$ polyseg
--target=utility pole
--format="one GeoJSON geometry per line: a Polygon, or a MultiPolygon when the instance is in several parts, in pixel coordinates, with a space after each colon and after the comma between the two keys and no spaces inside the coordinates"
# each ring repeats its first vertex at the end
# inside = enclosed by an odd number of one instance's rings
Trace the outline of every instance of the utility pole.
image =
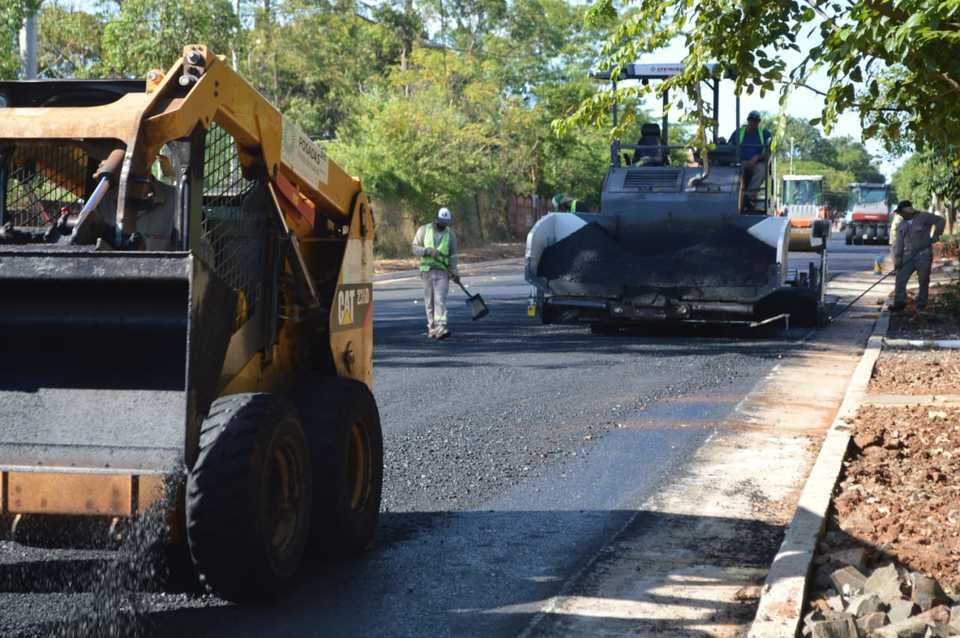
{"type": "Polygon", "coordinates": [[[36,79],[38,71],[37,50],[38,24],[37,9],[25,18],[24,24],[20,32],[20,47],[22,62],[22,70],[24,79],[31,80],[36,79]]]}
{"type": "Polygon", "coordinates": [[[240,59],[239,56],[240,53],[238,44],[243,28],[241,17],[241,0],[236,0],[235,5],[236,18],[239,25],[237,34],[232,49],[232,66],[235,71],[239,72],[240,59]]]}

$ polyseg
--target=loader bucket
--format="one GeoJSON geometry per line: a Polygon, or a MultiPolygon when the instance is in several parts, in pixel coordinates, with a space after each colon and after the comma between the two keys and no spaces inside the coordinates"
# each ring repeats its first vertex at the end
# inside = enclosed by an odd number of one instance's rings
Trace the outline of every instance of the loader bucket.
{"type": "Polygon", "coordinates": [[[204,415],[213,397],[233,323],[237,296],[188,253],[128,253],[81,250],[4,248],[0,253],[0,349],[4,361],[0,374],[0,469],[9,488],[4,513],[31,513],[125,515],[137,509],[137,477],[158,477],[181,469],[196,443],[198,415],[204,415]]]}

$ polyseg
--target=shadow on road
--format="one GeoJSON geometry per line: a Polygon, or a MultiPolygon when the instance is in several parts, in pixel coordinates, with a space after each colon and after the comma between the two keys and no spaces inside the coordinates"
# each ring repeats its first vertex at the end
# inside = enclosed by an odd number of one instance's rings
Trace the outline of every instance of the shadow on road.
{"type": "MultiPolygon", "coordinates": [[[[421,356],[454,354],[458,357],[493,354],[561,354],[590,352],[616,354],[633,350],[661,356],[714,355],[726,351],[749,352],[761,357],[773,350],[779,353],[797,346],[796,341],[808,332],[809,328],[795,328],[785,331],[782,325],[756,328],[716,325],[696,326],[676,324],[648,324],[629,327],[610,335],[591,334],[589,325],[542,325],[538,320],[526,316],[524,303],[487,299],[491,315],[479,321],[471,321],[461,313],[451,312],[451,337],[440,342],[426,337],[424,324],[418,313],[415,319],[405,316],[377,320],[375,335],[375,361],[377,365],[390,365],[392,360],[421,356]]],[[[387,314],[395,301],[379,303],[378,311],[387,314]]]]}
{"type": "MultiPolygon", "coordinates": [[[[574,606],[570,614],[589,613],[598,631],[630,632],[641,626],[675,631],[687,636],[710,635],[697,628],[750,620],[756,601],[748,599],[723,602],[699,595],[665,595],[652,584],[674,569],[680,578],[709,565],[711,576],[698,577],[699,589],[741,587],[742,568],[763,568],[772,560],[782,536],[782,527],[742,519],[700,518],[646,511],[557,511],[384,513],[376,549],[358,560],[336,563],[309,562],[298,587],[272,606],[236,607],[209,598],[135,593],[138,631],[154,636],[463,636],[515,635],[539,618],[535,634],[563,624],[566,614],[540,614],[551,600],[595,601],[590,611],[574,606]],[[588,581],[569,580],[590,559],[600,564],[615,555],[619,543],[650,544],[650,573],[636,573],[639,582],[654,575],[649,589],[641,589],[634,600],[597,601],[588,581]],[[678,541],[689,537],[694,529],[696,543],[678,541]],[[595,610],[609,609],[609,618],[595,610]]],[[[49,577],[56,564],[37,566],[26,569],[8,564],[0,565],[0,581],[5,591],[32,592],[32,576],[45,577],[39,591],[50,592],[49,577]],[[2,576],[15,569],[16,580],[2,576]]],[[[71,573],[70,583],[82,582],[75,559],[61,565],[71,573]]],[[[73,619],[43,625],[44,632],[54,627],[69,629],[73,619]]],[[[64,586],[64,591],[83,598],[74,586],[64,586]]]]}

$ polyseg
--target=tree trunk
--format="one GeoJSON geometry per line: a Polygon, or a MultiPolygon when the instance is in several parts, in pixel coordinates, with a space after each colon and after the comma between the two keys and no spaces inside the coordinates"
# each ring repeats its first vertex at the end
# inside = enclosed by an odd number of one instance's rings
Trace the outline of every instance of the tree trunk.
{"type": "Polygon", "coordinates": [[[478,223],[479,236],[482,245],[485,245],[487,241],[483,223],[483,216],[481,210],[478,191],[474,191],[473,197],[476,215],[478,223]]]}
{"type": "Polygon", "coordinates": [[[273,30],[274,24],[272,0],[263,0],[263,6],[265,22],[264,27],[264,36],[271,67],[271,87],[272,93],[271,97],[272,101],[277,102],[279,91],[278,62],[278,58],[274,42],[274,35],[273,30]]]}
{"type": "MultiPolygon", "coordinates": [[[[408,68],[409,59],[412,54],[413,39],[414,37],[412,25],[413,23],[413,0],[404,0],[404,22],[402,28],[402,43],[400,63],[401,70],[406,71],[408,68]]],[[[408,84],[404,84],[403,90],[405,96],[409,96],[410,92],[410,88],[408,84]]]]}

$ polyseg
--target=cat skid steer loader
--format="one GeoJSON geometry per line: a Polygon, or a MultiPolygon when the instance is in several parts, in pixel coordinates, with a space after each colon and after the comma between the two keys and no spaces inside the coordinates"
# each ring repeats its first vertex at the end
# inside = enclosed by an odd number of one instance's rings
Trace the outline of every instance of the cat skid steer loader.
{"type": "Polygon", "coordinates": [[[372,385],[372,294],[374,217],[359,181],[345,174],[319,147],[208,48],[192,44],[168,73],[152,72],[145,81],[0,82],[0,505],[7,532],[32,521],[102,521],[115,532],[155,513],[169,523],[169,547],[189,548],[191,567],[211,591],[236,602],[272,598],[291,581],[309,544],[339,555],[362,551],[372,542],[379,512],[382,480],[382,436],[372,385]]]}

